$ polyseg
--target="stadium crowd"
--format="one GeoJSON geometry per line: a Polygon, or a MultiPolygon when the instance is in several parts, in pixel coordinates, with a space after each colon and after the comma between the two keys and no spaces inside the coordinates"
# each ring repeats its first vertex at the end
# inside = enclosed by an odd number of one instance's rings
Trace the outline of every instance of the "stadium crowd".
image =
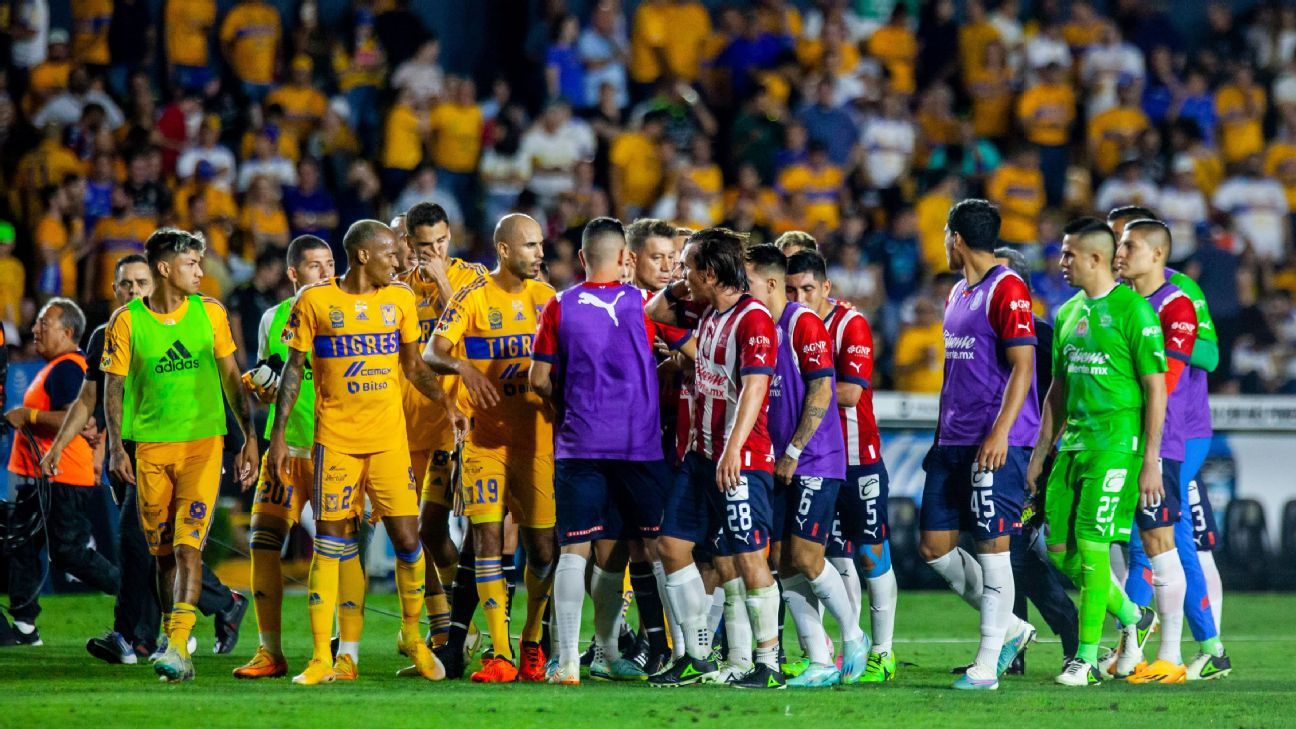
{"type": "Polygon", "coordinates": [[[457,29],[428,27],[408,0],[356,0],[337,26],[326,27],[316,3],[196,0],[72,0],[69,26],[54,25],[49,0],[14,0],[2,21],[8,74],[0,77],[0,311],[12,344],[27,345],[36,310],[54,295],[77,299],[93,327],[111,311],[113,266],[163,224],[202,232],[209,243],[203,291],[228,303],[240,351],[252,358],[258,317],[290,291],[283,264],[287,241],[303,233],[329,239],[341,264],[340,233],[360,217],[388,219],[419,201],[434,201],[450,212],[456,252],[490,265],[489,229],[506,211],[526,211],[544,226],[549,276],[559,289],[582,275],[575,253],[583,223],[596,216],[657,217],[691,229],[723,224],[767,242],[787,230],[806,230],[822,241],[838,291],[868,314],[878,334],[878,388],[936,392],[943,358],[939,308],[954,279],[946,270],[943,242],[946,211],[962,196],[986,196],[1004,210],[1002,239],[1030,260],[1036,309],[1048,319],[1071,294],[1058,269],[1061,222],[1075,214],[1135,203],[1154,208],[1174,230],[1172,262],[1200,281],[1220,324],[1222,362],[1211,382],[1217,392],[1296,392],[1296,260],[1291,243],[1296,196],[1296,9],[1263,2],[1236,18],[1225,3],[1209,6],[1209,33],[1182,38],[1157,3],[1118,0],[1102,15],[1090,2],[960,2],[758,1],[732,4],[666,0],[535,3],[521,22],[529,70],[482,78],[447,73],[438,38],[457,29]]]}

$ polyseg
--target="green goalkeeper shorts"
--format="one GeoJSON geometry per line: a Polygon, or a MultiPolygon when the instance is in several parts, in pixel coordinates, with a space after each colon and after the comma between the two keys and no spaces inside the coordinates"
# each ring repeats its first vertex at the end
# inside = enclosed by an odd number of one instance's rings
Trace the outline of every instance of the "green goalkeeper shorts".
{"type": "Polygon", "coordinates": [[[1063,451],[1058,454],[1048,481],[1045,511],[1048,528],[1047,545],[1066,544],[1073,539],[1107,543],[1128,541],[1138,500],[1138,477],[1142,464],[1142,456],[1137,454],[1097,451],[1063,451]]]}

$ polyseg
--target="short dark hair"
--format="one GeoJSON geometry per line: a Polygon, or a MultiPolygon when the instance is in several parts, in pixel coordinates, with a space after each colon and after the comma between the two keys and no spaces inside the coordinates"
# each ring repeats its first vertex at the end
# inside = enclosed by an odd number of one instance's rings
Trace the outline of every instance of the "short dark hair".
{"type": "Polygon", "coordinates": [[[688,239],[694,246],[694,257],[699,271],[710,271],[716,278],[717,285],[745,292],[749,289],[743,253],[744,243],[747,236],[723,227],[712,227],[695,232],[688,239]]]}
{"type": "Polygon", "coordinates": [[[1105,235],[1110,242],[1110,248],[1109,255],[1114,257],[1116,248],[1116,239],[1112,228],[1104,221],[1096,217],[1086,216],[1068,222],[1063,230],[1064,235],[1071,235],[1079,237],[1087,237],[1091,235],[1105,235]]]}
{"type": "Polygon", "coordinates": [[[659,237],[669,239],[673,239],[677,233],[676,227],[663,220],[652,218],[640,218],[625,227],[624,233],[629,250],[636,253],[642,251],[647,239],[651,237],[659,237]]]}
{"type": "Polygon", "coordinates": [[[286,258],[287,266],[295,269],[300,266],[306,252],[311,250],[330,249],[330,245],[322,238],[312,235],[302,235],[293,239],[288,246],[286,258]]]}
{"type": "Polygon", "coordinates": [[[1115,208],[1108,213],[1106,220],[1109,225],[1114,223],[1119,220],[1139,219],[1158,220],[1156,214],[1148,208],[1141,206],[1130,205],[1115,208]]]}
{"type": "Polygon", "coordinates": [[[761,244],[749,247],[744,251],[745,262],[753,266],[757,271],[768,272],[776,272],[781,276],[786,276],[788,267],[787,258],[778,246],[771,244],[761,244]]]}
{"type": "MultiPolygon", "coordinates": [[[[380,221],[369,219],[362,219],[351,224],[343,238],[343,244],[348,256],[354,256],[358,250],[374,239],[384,231],[391,231],[389,227],[380,221]]],[[[407,230],[411,229],[407,213],[406,226],[407,230]]]]}
{"type": "Polygon", "coordinates": [[[787,275],[790,276],[805,273],[810,273],[816,281],[821,283],[827,280],[826,260],[819,252],[812,250],[801,250],[789,257],[787,261],[787,275]]]}
{"type": "Polygon", "coordinates": [[[148,260],[143,255],[136,253],[132,253],[118,260],[114,268],[114,279],[118,276],[123,268],[128,265],[135,264],[148,264],[148,260]]]}
{"type": "Polygon", "coordinates": [[[404,214],[406,231],[412,235],[415,228],[422,226],[432,226],[443,222],[449,225],[448,217],[445,210],[438,204],[424,201],[411,206],[404,214]]]}
{"type": "Polygon", "coordinates": [[[593,265],[604,262],[608,253],[603,244],[610,238],[615,238],[618,249],[625,246],[625,230],[620,220],[612,217],[598,217],[589,221],[584,227],[581,238],[581,249],[589,263],[593,265]]]}
{"type": "Polygon", "coordinates": [[[950,231],[959,234],[971,249],[992,253],[998,241],[1001,219],[997,206],[987,200],[979,199],[965,199],[952,206],[947,217],[947,225],[950,231]]]}
{"type": "Polygon", "coordinates": [[[193,233],[176,228],[166,227],[157,229],[145,242],[145,251],[146,259],[152,269],[156,269],[157,264],[180,253],[196,251],[201,255],[206,251],[206,241],[200,233],[193,233]]]}
{"type": "Polygon", "coordinates": [[[1139,218],[1126,223],[1123,231],[1127,233],[1131,231],[1144,230],[1150,231],[1149,239],[1156,246],[1165,250],[1168,255],[1172,245],[1172,234],[1168,225],[1163,221],[1152,218],[1139,218]]]}
{"type": "Polygon", "coordinates": [[[72,331],[72,340],[79,342],[84,332],[86,324],[85,315],[76,302],[64,297],[54,297],[45,303],[38,314],[38,318],[51,307],[57,306],[59,310],[59,319],[62,326],[72,331]]]}

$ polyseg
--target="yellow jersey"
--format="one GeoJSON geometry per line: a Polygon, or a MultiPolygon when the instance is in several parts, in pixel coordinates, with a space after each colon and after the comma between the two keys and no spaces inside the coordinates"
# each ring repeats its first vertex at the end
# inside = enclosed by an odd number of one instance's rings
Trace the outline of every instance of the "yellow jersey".
{"type": "Polygon", "coordinates": [[[971,114],[973,127],[976,135],[980,137],[995,138],[1005,137],[1011,133],[1013,103],[1015,98],[1012,82],[1013,71],[1009,68],[1005,67],[996,70],[982,66],[967,73],[967,90],[971,98],[971,114]]]}
{"type": "Polygon", "coordinates": [[[906,27],[884,25],[872,34],[866,42],[866,49],[869,55],[875,57],[886,66],[891,80],[891,89],[897,93],[913,93],[916,88],[915,63],[918,52],[917,37],[906,27]]]}
{"type": "Polygon", "coordinates": [[[273,6],[262,2],[239,3],[230,10],[220,28],[220,41],[229,49],[228,60],[238,78],[247,83],[265,85],[273,82],[277,49],[281,34],[280,12],[273,6]]]}
{"type": "Polygon", "coordinates": [[[1089,121],[1088,137],[1090,146],[1094,151],[1094,162],[1099,172],[1105,175],[1114,171],[1126,149],[1132,149],[1139,135],[1150,127],[1150,121],[1141,109],[1134,107],[1117,107],[1101,112],[1089,121]]]}
{"type": "Polygon", "coordinates": [[[987,197],[1000,206],[1001,219],[1000,238],[1007,242],[1016,244],[1037,243],[1039,216],[1045,206],[1045,192],[1042,173],[1037,168],[1026,168],[1004,165],[994,172],[987,184],[987,197]]]}
{"type": "Polygon", "coordinates": [[[1039,145],[1052,146],[1065,145],[1068,140],[1068,131],[1076,113],[1076,102],[1074,92],[1069,86],[1058,84],[1045,84],[1041,83],[1026,90],[1018,100],[1018,115],[1028,141],[1039,145]]]}
{"type": "Polygon", "coordinates": [[[789,166],[780,173],[777,186],[785,193],[803,192],[805,198],[804,219],[810,225],[821,223],[831,229],[838,228],[840,221],[840,201],[845,182],[844,173],[841,168],[830,164],[817,171],[808,164],[797,163],[789,166]]]}
{"type": "MultiPolygon", "coordinates": [[[[77,295],[77,252],[73,246],[69,245],[69,229],[60,218],[46,214],[37,224],[35,229],[34,242],[40,257],[57,266],[60,278],[60,289],[56,292],[44,292],[75,299],[77,295]]],[[[83,226],[82,220],[78,217],[73,219],[73,226],[83,226]]]]}
{"type": "Polygon", "coordinates": [[[1234,85],[1227,85],[1219,90],[1216,96],[1216,112],[1219,122],[1221,141],[1220,145],[1225,163],[1234,163],[1263,150],[1264,138],[1262,124],[1266,108],[1267,98],[1265,91],[1256,85],[1247,92],[1234,85]]]}
{"type": "MultiPolygon", "coordinates": [[[[132,355],[132,311],[125,305],[116,310],[110,318],[105,334],[104,355],[100,363],[103,372],[125,377],[129,372],[132,355]]],[[[213,356],[218,360],[235,353],[237,349],[225,307],[216,299],[204,296],[201,301],[212,328],[213,336],[213,356]]],[[[170,312],[160,313],[145,307],[149,314],[162,326],[174,326],[185,318],[191,300],[186,297],[177,309],[170,312]]]]}
{"type": "Polygon", "coordinates": [[[984,65],[987,47],[992,43],[1000,39],[1000,33],[994,24],[986,20],[979,23],[968,23],[961,26],[958,31],[958,48],[961,65],[965,82],[969,79],[973,73],[981,69],[984,65]]]}
{"type": "Polygon", "coordinates": [[[1285,142],[1276,142],[1269,147],[1266,154],[1264,164],[1264,172],[1265,176],[1276,179],[1283,185],[1288,203],[1289,209],[1296,210],[1296,144],[1285,142]]]}
{"type": "Polygon", "coordinates": [[[388,114],[385,125],[384,143],[381,160],[382,167],[412,171],[423,161],[423,127],[430,124],[430,115],[425,112],[421,114],[405,104],[396,104],[388,114]]]}
{"type": "Polygon", "coordinates": [[[451,172],[471,173],[476,170],[482,144],[483,116],[480,107],[476,105],[463,105],[448,102],[438,105],[431,113],[431,125],[434,135],[431,151],[432,160],[435,165],[451,172]]]}
{"type": "Polygon", "coordinates": [[[25,296],[26,271],[21,261],[11,256],[0,258],[0,318],[20,326],[23,322],[22,301],[25,296]]]}
{"type": "Polygon", "coordinates": [[[943,377],[944,349],[944,337],[941,322],[925,327],[914,326],[902,331],[897,341],[894,356],[894,365],[897,369],[903,367],[913,367],[909,371],[896,376],[896,389],[906,392],[927,393],[940,393],[943,377]],[[929,349],[932,357],[924,363],[928,353],[929,349]]]}
{"type": "Polygon", "coordinates": [[[133,215],[120,219],[111,217],[101,218],[96,224],[91,235],[93,248],[98,252],[97,293],[102,301],[113,301],[115,297],[114,287],[115,268],[118,261],[128,255],[135,253],[141,254],[145,253],[144,244],[157,227],[154,219],[133,215]]]}
{"type": "Polygon", "coordinates": [[[290,348],[310,354],[316,395],[315,418],[315,442],[331,450],[352,455],[379,453],[393,449],[392,433],[406,430],[400,390],[401,380],[399,353],[402,345],[419,342],[420,334],[414,294],[404,283],[394,283],[365,295],[352,295],[340,289],[337,277],[303,288],[296,297],[282,339],[290,348]]]}
{"type": "MultiPolygon", "coordinates": [[[[402,378],[401,383],[403,408],[406,418],[407,433],[411,452],[430,449],[449,425],[448,413],[445,407],[430,400],[409,383],[406,379],[402,378]]],[[[399,277],[414,292],[420,329],[420,347],[426,346],[444,309],[440,303],[438,287],[435,281],[424,281],[417,268],[399,277]]],[[[446,275],[451,288],[450,296],[488,274],[487,269],[479,264],[469,263],[457,258],[450,258],[446,270],[446,275]]],[[[450,391],[449,378],[442,378],[450,391]]]]}
{"type": "Polygon", "coordinates": [[[458,407],[473,419],[469,440],[476,446],[484,448],[507,448],[542,456],[553,453],[552,416],[539,396],[529,390],[528,380],[532,347],[540,312],[556,292],[550,285],[534,280],[525,281],[521,292],[513,293],[504,290],[488,275],[459,290],[438,321],[434,334],[452,342],[452,355],[465,360],[495,382],[501,396],[499,403],[490,409],[477,409],[470,403],[465,388],[459,388],[458,407]]]}
{"type": "Polygon", "coordinates": [[[926,269],[935,273],[942,273],[948,271],[948,262],[945,244],[945,227],[949,209],[955,202],[953,198],[936,188],[919,198],[915,206],[919,236],[919,247],[926,269]]]}
{"type": "Polygon", "coordinates": [[[324,94],[312,86],[283,85],[275,89],[267,96],[266,104],[279,104],[284,112],[282,126],[286,127],[295,139],[303,139],[308,138],[327,111],[328,101],[324,94]]]}
{"type": "Polygon", "coordinates": [[[616,200],[617,204],[649,207],[656,199],[663,181],[662,162],[655,143],[640,132],[626,132],[615,139],[610,147],[609,160],[612,166],[621,172],[620,199],[616,200]]]}
{"type": "Polygon", "coordinates": [[[70,7],[72,18],[72,56],[79,64],[106,65],[110,62],[108,34],[113,12],[113,0],[71,0],[70,7]]]}
{"type": "Polygon", "coordinates": [[[167,57],[171,63],[184,66],[206,66],[209,61],[208,33],[215,23],[217,12],[215,0],[168,0],[165,10],[164,26],[167,57]]]}

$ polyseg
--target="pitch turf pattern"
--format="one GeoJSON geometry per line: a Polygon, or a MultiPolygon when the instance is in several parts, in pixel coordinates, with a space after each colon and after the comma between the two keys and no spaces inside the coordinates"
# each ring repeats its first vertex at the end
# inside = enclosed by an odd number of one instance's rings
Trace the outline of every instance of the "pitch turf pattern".
{"type": "MultiPolygon", "coordinates": [[[[1094,689],[1068,689],[1051,684],[1060,662],[1060,648],[1040,622],[1043,641],[1029,650],[1027,676],[1003,679],[1000,691],[970,695],[950,690],[949,667],[970,661],[975,651],[977,615],[952,594],[941,592],[901,593],[895,650],[901,663],[897,682],[884,686],[745,692],[719,687],[690,687],[671,690],[585,681],[580,687],[536,685],[484,686],[461,681],[432,684],[419,679],[399,679],[393,674],[407,662],[395,654],[396,619],[371,613],[367,620],[358,683],[310,687],[292,686],[287,678],[264,681],[235,681],[229,672],[251,656],[256,646],[255,620],[250,609],[234,656],[211,656],[211,620],[199,619],[196,683],[176,686],[161,685],[148,665],[108,666],[88,657],[83,643],[109,626],[113,607],[107,597],[54,597],[44,600],[39,626],[46,646],[34,648],[0,648],[0,726],[304,726],[325,728],[346,723],[368,726],[547,727],[735,726],[812,728],[910,726],[1047,727],[1296,726],[1296,693],[1287,662],[1296,648],[1295,595],[1231,595],[1227,596],[1224,633],[1235,674],[1219,682],[1180,686],[1136,686],[1112,683],[1094,689]]],[[[310,649],[304,598],[290,593],[285,600],[284,643],[293,673],[303,668],[310,649]]],[[[371,605],[394,612],[397,603],[390,594],[372,597],[371,605]]],[[[512,628],[519,630],[526,601],[519,598],[512,628]]],[[[1184,642],[1185,657],[1191,657],[1196,646],[1184,642]]],[[[583,636],[590,636],[588,605],[583,636]]],[[[1114,644],[1115,632],[1109,629],[1106,644],[1114,644]]]]}

